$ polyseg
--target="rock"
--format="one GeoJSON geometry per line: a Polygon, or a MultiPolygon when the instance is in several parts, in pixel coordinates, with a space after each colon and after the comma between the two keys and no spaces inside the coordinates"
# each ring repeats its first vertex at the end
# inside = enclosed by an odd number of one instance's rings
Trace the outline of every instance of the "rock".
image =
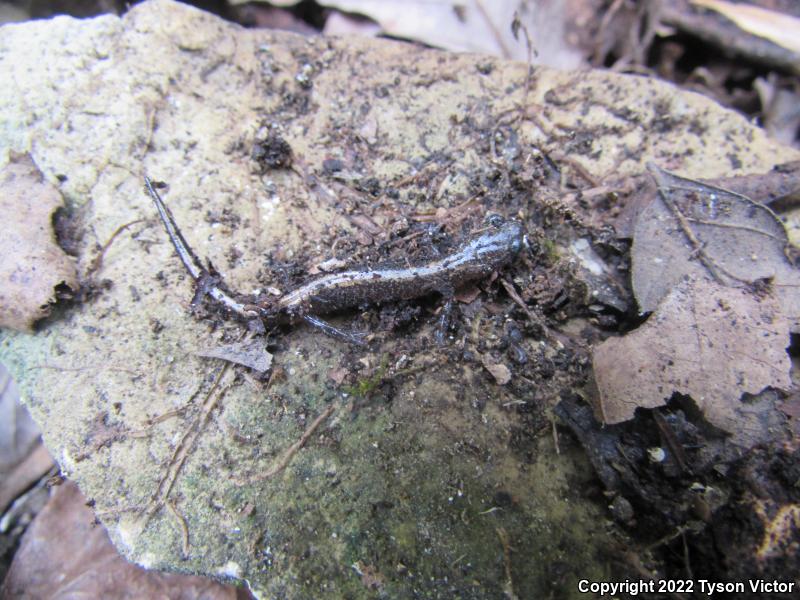
{"type": "MultiPolygon", "coordinates": [[[[509,164],[493,162],[491,139],[509,142],[499,161],[524,161],[531,149],[564,154],[588,173],[640,173],[649,159],[693,177],[764,170],[792,156],[740,117],[703,98],[648,79],[597,72],[570,73],[535,68],[527,98],[536,119],[519,119],[527,65],[498,61],[492,70],[480,69],[475,56],[449,54],[383,40],[307,38],[280,32],[246,30],[183,4],[157,0],[136,5],[125,16],[37,21],[0,28],[1,163],[13,152],[27,152],[86,224],[77,255],[78,273],[86,273],[98,250],[120,226],[144,218],[115,238],[95,276],[112,282],[91,299],[56,312],[34,335],[0,332],[0,358],[13,374],[54,458],[94,504],[118,550],[142,566],[246,580],[258,597],[374,597],[376,584],[387,597],[501,596],[508,585],[500,530],[506,531],[514,593],[524,598],[550,594],[556,569],[561,589],[574,589],[578,579],[601,580],[610,571],[602,508],[584,500],[574,483],[586,474],[568,453],[556,454],[548,431],[537,435],[529,413],[506,408],[528,404],[521,396],[537,361],[517,366],[509,386],[497,386],[474,360],[461,362],[429,344],[435,323],[377,333],[369,350],[355,350],[300,326],[274,333],[273,378],[262,384],[243,369],[195,354],[242,337],[243,327],[206,308],[187,310],[194,292],[143,191],[143,174],[169,185],[160,190],[197,254],[210,259],[233,290],[288,289],[273,266],[290,264],[300,271],[334,257],[328,250],[341,238],[340,252],[371,252],[358,244],[355,216],[376,223],[375,243],[386,240],[394,220],[456,207],[482,189],[484,210],[531,214],[541,191],[534,177],[522,188],[508,184],[509,164]],[[253,146],[267,131],[286,141],[293,162],[263,171],[253,159],[253,146]],[[492,503],[498,488],[515,500],[501,511],[492,503]],[[341,160],[342,170],[326,174],[324,161],[341,160]],[[349,373],[338,383],[325,375],[342,369],[349,373]],[[392,368],[403,354],[410,357],[407,368],[392,368]],[[367,374],[358,360],[371,354],[367,374]],[[353,568],[370,573],[368,586],[353,568]],[[515,135],[495,136],[513,124],[515,135]],[[369,124],[369,140],[358,134],[369,124]]],[[[457,332],[469,345],[459,356],[501,351],[502,317],[516,309],[497,300],[469,305],[475,335],[457,332]]],[[[538,383],[536,411],[557,400],[559,391],[582,385],[579,375],[565,369],[538,383]]],[[[554,356],[556,351],[526,337],[520,342],[529,356],[554,356]]],[[[413,243],[391,246],[411,252],[413,243]]]]}

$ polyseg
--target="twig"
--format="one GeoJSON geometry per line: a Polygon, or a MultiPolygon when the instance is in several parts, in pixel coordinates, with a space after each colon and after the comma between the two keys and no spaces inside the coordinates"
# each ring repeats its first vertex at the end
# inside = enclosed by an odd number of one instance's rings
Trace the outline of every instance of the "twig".
{"type": "Polygon", "coordinates": [[[601,55],[601,48],[605,34],[612,20],[622,6],[625,0],[615,0],[602,17],[594,43],[594,49],[590,59],[592,65],[596,67],[601,66],[604,56],[601,55]]]}
{"type": "Polygon", "coordinates": [[[143,425],[146,428],[150,428],[157,424],[165,421],[171,418],[176,417],[180,415],[185,412],[188,406],[188,402],[187,405],[180,408],[167,411],[166,412],[154,417],[146,419],[143,425]]]}
{"type": "Polygon", "coordinates": [[[555,449],[557,455],[560,455],[559,437],[555,420],[551,418],[552,432],[555,449]]]}
{"type": "Polygon", "coordinates": [[[692,246],[693,252],[717,283],[724,286],[729,284],[720,274],[724,275],[730,279],[742,283],[750,283],[734,275],[719,265],[705,252],[703,242],[695,234],[691,227],[687,218],[681,211],[672,198],[669,191],[675,188],[664,180],[661,169],[654,165],[647,165],[655,180],[659,195],[667,208],[673,215],[685,236],[692,246]]]}
{"type": "Polygon", "coordinates": [[[770,233],[753,227],[731,223],[727,223],[710,221],[688,217],[685,218],[689,222],[715,227],[728,228],[750,232],[768,237],[769,238],[785,244],[787,239],[781,238],[770,233]]]}
{"type": "Polygon", "coordinates": [[[665,544],[670,542],[676,538],[682,535],[689,527],[685,525],[681,525],[672,533],[666,535],[652,543],[644,548],[644,552],[649,552],[658,547],[665,544]]]}
{"type": "Polygon", "coordinates": [[[511,570],[511,548],[507,531],[502,527],[497,527],[496,531],[501,542],[503,549],[505,571],[506,583],[504,592],[509,599],[513,600],[517,600],[518,598],[514,591],[511,570]]]}
{"type": "Polygon", "coordinates": [[[206,423],[210,414],[217,405],[222,393],[215,394],[219,384],[231,364],[225,363],[212,384],[206,396],[201,412],[187,430],[175,450],[171,458],[165,474],[160,481],[153,499],[147,511],[147,517],[151,516],[161,508],[167,500],[187,458],[202,430],[202,426],[206,423]]]}
{"type": "Polygon", "coordinates": [[[188,558],[190,549],[189,538],[189,530],[185,519],[181,513],[177,509],[173,501],[167,500],[165,504],[177,521],[181,532],[182,544],[182,555],[184,559],[188,558]]]}
{"type": "Polygon", "coordinates": [[[681,536],[683,545],[684,557],[684,561],[688,579],[694,579],[693,572],[690,564],[689,549],[688,544],[686,539],[685,530],[681,531],[681,536]]]}
{"type": "Polygon", "coordinates": [[[652,414],[654,420],[666,444],[672,453],[680,469],[689,473],[693,472],[689,465],[681,443],[675,436],[674,432],[661,413],[656,408],[652,414]]]}
{"type": "Polygon", "coordinates": [[[601,186],[601,182],[584,167],[578,160],[573,157],[565,155],[560,152],[555,152],[551,154],[551,158],[555,161],[564,163],[572,167],[576,171],[578,175],[591,185],[593,188],[597,188],[601,186]]]}
{"type": "Polygon", "coordinates": [[[93,259],[88,268],[85,275],[85,279],[90,279],[94,273],[101,268],[104,256],[106,252],[118,236],[131,226],[145,221],[145,219],[138,219],[122,225],[117,228],[106,242],[101,248],[97,256],[93,259]]]}
{"type": "Polygon", "coordinates": [[[534,53],[538,55],[533,48],[529,32],[527,27],[521,20],[519,16],[519,12],[515,11],[511,26],[515,39],[517,38],[517,32],[521,29],[524,35],[526,44],[526,74],[523,92],[522,102],[520,106],[520,117],[524,117],[527,112],[527,108],[529,93],[531,85],[531,76],[533,67],[532,62],[534,53]]]}
{"type": "Polygon", "coordinates": [[[512,58],[511,52],[504,42],[501,34],[485,9],[481,1],[476,0],[475,4],[482,17],[486,23],[501,50],[503,57],[507,59],[512,58]]]}
{"type": "Polygon", "coordinates": [[[41,364],[43,365],[32,365],[27,368],[32,369],[50,369],[63,372],[103,371],[121,372],[130,374],[138,377],[140,374],[133,370],[120,367],[96,367],[95,365],[79,367],[64,367],[57,365],[41,364]]]}
{"type": "Polygon", "coordinates": [[[314,433],[317,428],[338,408],[338,404],[333,402],[311,423],[299,439],[287,449],[278,461],[269,469],[265,472],[261,474],[246,480],[235,480],[236,485],[244,485],[259,482],[273,477],[282,471],[289,463],[296,452],[303,447],[303,446],[314,433]]]}
{"type": "MultiPolygon", "coordinates": [[[[640,553],[628,552],[624,555],[628,564],[634,568],[643,578],[649,581],[658,581],[659,577],[646,568],[641,562],[640,553]]],[[[687,596],[683,593],[671,592],[667,592],[667,595],[675,600],[687,600],[687,596]]]]}
{"type": "Polygon", "coordinates": [[[513,284],[503,277],[500,281],[510,298],[523,310],[530,321],[540,327],[546,336],[548,330],[546,326],[539,317],[532,312],[524,301],[519,295],[513,285],[513,284]]]}

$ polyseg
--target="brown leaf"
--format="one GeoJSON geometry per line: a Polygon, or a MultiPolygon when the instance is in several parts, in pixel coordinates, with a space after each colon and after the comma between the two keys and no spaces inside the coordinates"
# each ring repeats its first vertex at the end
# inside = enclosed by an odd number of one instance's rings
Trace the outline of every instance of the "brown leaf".
{"type": "Polygon", "coordinates": [[[204,357],[215,358],[242,365],[252,369],[260,373],[266,373],[270,368],[272,363],[273,355],[266,350],[265,345],[265,339],[258,337],[245,341],[200,351],[196,355],[204,357]]]}
{"type": "Polygon", "coordinates": [[[312,266],[308,271],[310,275],[315,275],[321,273],[328,273],[344,267],[348,264],[344,261],[336,258],[331,258],[312,266]]]}
{"type": "Polygon", "coordinates": [[[788,81],[782,79],[773,70],[766,78],[759,77],[754,80],[753,87],[757,94],[762,108],[762,125],[770,137],[788,146],[795,145],[796,133],[800,127],[800,93],[793,78],[788,81]]]}
{"type": "Polygon", "coordinates": [[[373,236],[378,236],[383,233],[383,229],[368,216],[364,214],[353,214],[349,219],[352,224],[360,229],[367,234],[373,236]]]}
{"type": "Polygon", "coordinates": [[[790,420],[790,424],[794,433],[795,437],[800,438],[800,391],[795,391],[779,405],[779,410],[787,416],[790,420]]]}
{"type": "Polygon", "coordinates": [[[483,365],[492,375],[499,385],[504,385],[510,382],[511,378],[511,371],[507,366],[501,363],[494,364],[488,360],[484,360],[483,365]]]}
{"type": "Polygon", "coordinates": [[[797,34],[800,29],[800,19],[788,14],[743,3],[734,3],[721,0],[691,0],[692,4],[716,11],[732,21],[740,28],[754,35],[764,38],[793,52],[800,53],[800,39],[797,34]]]}
{"type": "Polygon", "coordinates": [[[365,15],[379,24],[385,34],[395,37],[406,38],[454,51],[476,52],[527,61],[528,51],[524,35],[511,29],[517,14],[536,51],[533,57],[537,63],[564,68],[574,68],[581,63],[580,55],[565,33],[567,23],[574,23],[573,7],[565,3],[524,3],[519,0],[498,0],[480,3],[455,3],[444,0],[406,0],[402,2],[389,2],[377,0],[322,0],[320,4],[347,13],[365,15]]]}
{"type": "Polygon", "coordinates": [[[60,193],[47,182],[29,155],[12,155],[10,163],[0,172],[0,221],[3,225],[3,234],[0,238],[0,326],[23,331],[30,331],[34,323],[49,313],[51,303],[55,300],[54,288],[62,283],[74,291],[78,289],[77,275],[73,261],[57,244],[52,227],[52,215],[63,203],[60,193]]]}
{"type": "Polygon", "coordinates": [[[327,375],[329,379],[338,385],[341,385],[348,373],[348,369],[341,367],[329,369],[327,375]]]}
{"type": "Polygon", "coordinates": [[[28,412],[22,405],[20,401],[18,388],[4,366],[0,363],[0,481],[11,470],[25,458],[37,444],[40,436],[40,431],[28,412]]]}
{"type": "Polygon", "coordinates": [[[790,362],[786,349],[788,325],[777,301],[770,296],[758,298],[748,290],[723,286],[707,280],[690,278],[673,289],[646,323],[637,330],[622,337],[608,339],[594,349],[593,363],[599,396],[596,408],[605,423],[616,423],[630,419],[638,407],[651,408],[664,405],[674,392],[690,395],[710,423],[731,434],[736,443],[748,447],[768,433],[770,414],[761,414],[764,410],[774,413],[768,401],[746,403],[739,400],[743,393],[757,394],[767,387],[787,388],[792,384],[789,376],[790,362]]]}
{"type": "Polygon", "coordinates": [[[650,169],[659,189],[658,194],[649,205],[640,212],[636,220],[632,253],[632,284],[641,312],[652,312],[661,300],[685,277],[703,278],[723,284],[736,286],[768,279],[783,311],[794,329],[800,328],[800,273],[785,257],[788,240],[784,227],[771,210],[736,193],[671,174],[652,165],[650,169]]]}
{"type": "Polygon", "coordinates": [[[158,573],[129,563],[116,552],[103,525],[95,524],[92,510],[86,506],[86,500],[74,483],[68,482],[53,489],[53,495],[45,507],[37,516],[24,536],[19,550],[15,556],[0,593],[2,600],[13,598],[109,598],[113,597],[168,598],[179,600],[201,597],[211,599],[237,599],[237,588],[226,586],[203,577],[158,573]]]}
{"type": "Polygon", "coordinates": [[[454,299],[461,303],[466,304],[470,304],[480,296],[481,292],[480,288],[475,285],[463,287],[457,291],[454,295],[454,299]]]}
{"type": "Polygon", "coordinates": [[[704,180],[703,183],[732,191],[765,205],[778,212],[785,208],[791,208],[792,204],[797,204],[797,198],[800,193],[800,161],[797,160],[774,166],[769,172],[704,180]]]}
{"type": "Polygon", "coordinates": [[[54,467],[55,463],[47,450],[40,441],[20,463],[0,480],[0,515],[17,498],[32,486],[49,471],[54,467]]]}

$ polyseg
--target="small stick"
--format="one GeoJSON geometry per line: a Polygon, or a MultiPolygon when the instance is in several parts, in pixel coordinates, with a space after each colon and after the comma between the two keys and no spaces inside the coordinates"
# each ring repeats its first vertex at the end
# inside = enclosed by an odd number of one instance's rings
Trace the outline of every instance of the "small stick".
{"type": "Polygon", "coordinates": [[[150,179],[146,175],[144,179],[147,189],[158,211],[163,224],[178,255],[187,270],[194,280],[198,280],[207,273],[201,262],[191,249],[178,227],[170,210],[163,201],[155,189],[150,179]]]}
{"type": "Polygon", "coordinates": [[[216,393],[222,379],[231,363],[225,363],[212,384],[206,396],[201,413],[193,422],[183,436],[172,455],[166,473],[159,482],[155,496],[148,510],[148,517],[152,515],[165,504],[178,477],[194,445],[202,430],[202,426],[206,423],[211,413],[217,405],[224,391],[216,393]]]}
{"type": "Polygon", "coordinates": [[[185,559],[189,557],[190,546],[189,541],[189,530],[185,519],[181,513],[177,509],[173,501],[170,500],[165,502],[167,507],[178,522],[181,531],[182,545],[182,557],[185,559]]]}
{"type": "Polygon", "coordinates": [[[236,481],[237,485],[251,484],[271,478],[281,472],[289,463],[294,455],[308,440],[312,436],[316,430],[338,407],[337,403],[331,403],[308,427],[299,439],[287,449],[278,461],[267,471],[248,480],[240,481],[236,481]]]}
{"type": "Polygon", "coordinates": [[[552,433],[556,454],[560,455],[559,437],[556,422],[553,418],[551,421],[552,429],[552,433]]]}
{"type": "Polygon", "coordinates": [[[542,327],[544,331],[548,331],[546,327],[539,317],[532,312],[517,292],[512,283],[508,281],[505,277],[501,277],[500,281],[510,298],[523,310],[531,322],[542,327]]]}
{"type": "Polygon", "coordinates": [[[512,600],[517,600],[518,598],[514,591],[511,570],[511,549],[508,532],[502,527],[497,527],[496,531],[501,542],[503,548],[506,582],[505,590],[504,590],[507,597],[512,600]]]}
{"type": "Polygon", "coordinates": [[[101,268],[103,259],[106,252],[118,236],[131,226],[145,221],[145,219],[138,219],[122,225],[116,229],[108,240],[101,248],[97,256],[93,259],[88,268],[86,274],[86,279],[89,279],[97,271],[101,268]]]}

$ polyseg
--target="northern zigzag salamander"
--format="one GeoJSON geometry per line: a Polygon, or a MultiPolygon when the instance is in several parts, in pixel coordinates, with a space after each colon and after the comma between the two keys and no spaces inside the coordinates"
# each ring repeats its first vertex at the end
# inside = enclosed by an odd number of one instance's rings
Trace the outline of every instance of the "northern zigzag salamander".
{"type": "Polygon", "coordinates": [[[145,183],[175,250],[202,293],[206,293],[234,313],[245,319],[259,318],[267,324],[304,320],[328,334],[352,343],[360,343],[352,334],[341,331],[313,316],[368,303],[376,304],[419,297],[435,292],[448,296],[464,284],[486,277],[513,260],[522,246],[524,230],[520,222],[510,220],[494,219],[488,230],[470,238],[455,251],[445,257],[419,266],[346,271],[322,276],[287,293],[276,300],[254,304],[241,302],[220,288],[184,239],[170,211],[155,189],[150,179],[145,176],[145,183]]]}

